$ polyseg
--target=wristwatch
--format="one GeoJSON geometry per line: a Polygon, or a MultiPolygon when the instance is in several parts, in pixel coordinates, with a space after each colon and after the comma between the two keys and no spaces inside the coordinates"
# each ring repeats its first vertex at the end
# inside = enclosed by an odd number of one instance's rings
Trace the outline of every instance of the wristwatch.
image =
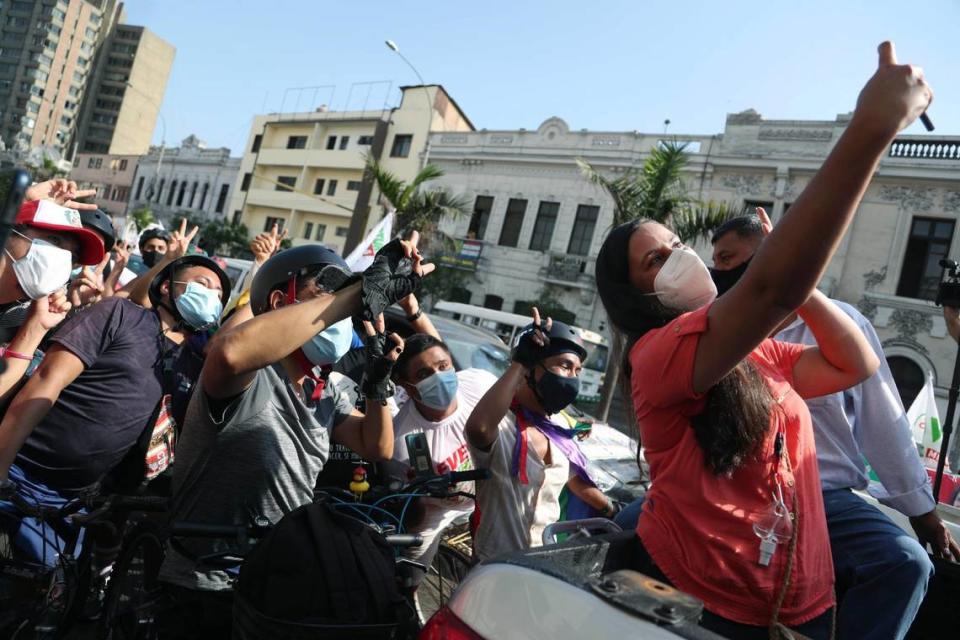
{"type": "Polygon", "coordinates": [[[418,307],[418,310],[414,314],[407,316],[407,322],[413,322],[417,320],[422,316],[423,312],[422,307],[418,307]]]}

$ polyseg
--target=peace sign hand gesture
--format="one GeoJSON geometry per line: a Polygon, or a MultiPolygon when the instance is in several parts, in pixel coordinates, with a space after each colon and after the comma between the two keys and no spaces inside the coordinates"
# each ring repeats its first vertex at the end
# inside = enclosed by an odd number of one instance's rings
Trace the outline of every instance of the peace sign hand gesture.
{"type": "Polygon", "coordinates": [[[78,210],[96,210],[97,205],[90,203],[81,203],[76,201],[77,198],[84,198],[96,195],[96,189],[79,190],[75,182],[60,178],[38,183],[28,188],[25,193],[25,201],[32,201],[44,199],[51,200],[62,206],[78,210]]]}
{"type": "Polygon", "coordinates": [[[186,255],[190,245],[199,230],[199,226],[194,226],[191,231],[187,234],[187,220],[182,217],[180,227],[178,231],[174,231],[171,235],[171,239],[168,245],[168,251],[164,257],[167,263],[186,255]]]}

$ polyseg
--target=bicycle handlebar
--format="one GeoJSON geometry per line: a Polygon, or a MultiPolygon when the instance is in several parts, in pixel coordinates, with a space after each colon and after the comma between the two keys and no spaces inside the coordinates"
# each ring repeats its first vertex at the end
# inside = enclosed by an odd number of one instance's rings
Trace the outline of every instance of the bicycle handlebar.
{"type": "Polygon", "coordinates": [[[410,547],[419,547],[423,545],[423,537],[419,534],[389,534],[384,537],[389,544],[395,547],[407,548],[410,547]]]}

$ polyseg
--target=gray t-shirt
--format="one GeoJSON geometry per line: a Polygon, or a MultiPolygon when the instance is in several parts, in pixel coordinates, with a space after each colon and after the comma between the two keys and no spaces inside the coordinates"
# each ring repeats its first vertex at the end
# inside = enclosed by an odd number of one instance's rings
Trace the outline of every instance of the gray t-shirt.
{"type": "MultiPolygon", "coordinates": [[[[275,523],[285,514],[313,500],[316,479],[328,457],[331,429],[342,422],[352,411],[352,402],[332,384],[327,384],[318,402],[304,401],[278,364],[260,370],[249,388],[230,403],[220,421],[213,416],[205,393],[195,393],[189,406],[181,438],[177,445],[174,469],[171,520],[226,525],[248,525],[258,516],[275,523]]],[[[194,561],[180,551],[185,551],[195,557],[233,549],[236,540],[179,538],[176,546],[168,545],[168,552],[160,575],[162,580],[192,589],[223,590],[231,588],[232,580],[226,572],[217,570],[198,570],[194,561]]],[[[303,390],[308,398],[313,387],[308,383],[303,390]]]]}

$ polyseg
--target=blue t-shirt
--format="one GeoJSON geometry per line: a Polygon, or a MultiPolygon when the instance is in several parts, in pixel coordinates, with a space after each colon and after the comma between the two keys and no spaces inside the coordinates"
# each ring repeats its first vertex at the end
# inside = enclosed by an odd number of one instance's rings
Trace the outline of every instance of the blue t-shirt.
{"type": "Polygon", "coordinates": [[[109,298],[82,311],[66,321],[52,339],[52,343],[61,345],[81,360],[84,366],[82,373],[62,391],[58,399],[21,448],[15,463],[32,479],[57,490],[76,490],[88,487],[98,481],[119,462],[135,443],[153,416],[161,396],[161,385],[159,376],[161,353],[173,344],[161,335],[161,326],[157,314],[123,298],[109,298]]]}

